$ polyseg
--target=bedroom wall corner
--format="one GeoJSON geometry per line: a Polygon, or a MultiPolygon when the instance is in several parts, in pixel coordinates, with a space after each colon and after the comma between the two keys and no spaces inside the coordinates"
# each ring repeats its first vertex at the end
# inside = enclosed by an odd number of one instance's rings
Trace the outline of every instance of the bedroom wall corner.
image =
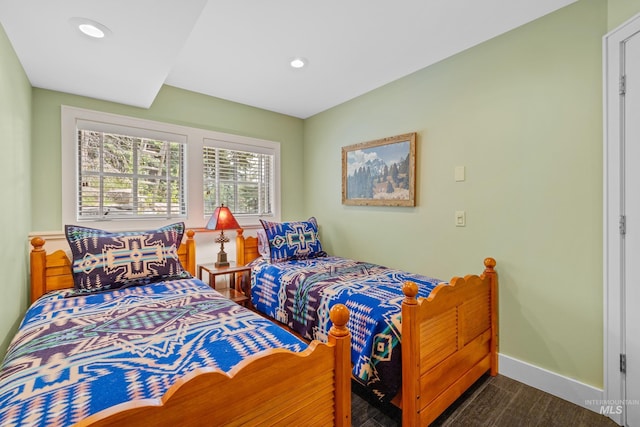
{"type": "Polygon", "coordinates": [[[0,24],[0,95],[0,150],[2,154],[0,158],[0,199],[3,207],[0,211],[0,224],[3,230],[3,243],[0,247],[0,269],[3,277],[0,289],[0,360],[4,358],[7,347],[17,328],[28,302],[28,252],[25,244],[30,225],[31,215],[31,180],[30,176],[32,97],[32,88],[21,64],[5,33],[4,29],[0,24]]]}

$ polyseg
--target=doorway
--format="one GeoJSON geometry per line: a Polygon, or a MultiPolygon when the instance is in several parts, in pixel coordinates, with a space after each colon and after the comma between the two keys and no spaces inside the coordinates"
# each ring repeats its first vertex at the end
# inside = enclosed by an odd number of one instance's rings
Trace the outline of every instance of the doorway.
{"type": "Polygon", "coordinates": [[[605,361],[604,372],[605,398],[604,413],[619,424],[634,427],[640,427],[640,191],[636,186],[640,181],[640,14],[604,37],[605,110],[604,211],[604,247],[605,313],[604,326],[605,361]]]}

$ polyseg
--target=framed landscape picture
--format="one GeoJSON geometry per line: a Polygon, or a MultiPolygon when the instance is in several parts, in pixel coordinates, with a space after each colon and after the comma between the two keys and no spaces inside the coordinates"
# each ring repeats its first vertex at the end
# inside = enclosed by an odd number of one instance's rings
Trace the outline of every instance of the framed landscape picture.
{"type": "Polygon", "coordinates": [[[392,137],[356,144],[342,148],[342,203],[348,205],[395,206],[415,206],[415,167],[416,133],[409,133],[392,137]]]}

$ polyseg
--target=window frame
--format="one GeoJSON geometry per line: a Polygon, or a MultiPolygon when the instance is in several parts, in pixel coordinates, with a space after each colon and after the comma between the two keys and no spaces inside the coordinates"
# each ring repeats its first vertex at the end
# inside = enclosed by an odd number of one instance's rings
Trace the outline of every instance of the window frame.
{"type": "MultiPolygon", "coordinates": [[[[216,140],[208,138],[205,138],[203,142],[203,147],[201,151],[204,153],[204,147],[241,152],[250,152],[259,154],[272,155],[274,156],[274,164],[273,169],[275,170],[276,155],[272,151],[264,147],[258,147],[241,143],[232,143],[222,140],[216,140]]],[[[264,218],[273,217],[273,215],[267,214],[263,215],[257,214],[240,214],[235,215],[236,219],[252,223],[259,224],[259,219],[264,218]]],[[[272,200],[272,206],[275,194],[275,190],[273,188],[271,196],[272,200]]],[[[204,191],[204,172],[203,174],[203,193],[204,191]]],[[[204,155],[203,157],[203,170],[204,168],[204,155]]],[[[272,210],[276,210],[274,205],[272,210]]],[[[203,210],[205,209],[203,205],[203,210]]]]}
{"type": "Polygon", "coordinates": [[[204,214],[203,183],[203,148],[207,141],[215,141],[233,149],[274,154],[273,181],[273,214],[260,216],[256,215],[241,215],[237,219],[241,226],[247,228],[259,227],[259,218],[280,222],[281,203],[280,158],[280,143],[272,141],[155,121],[62,105],[61,109],[62,175],[62,224],[76,224],[109,230],[126,230],[153,229],[172,222],[183,221],[188,228],[204,228],[209,218],[204,214]],[[159,133],[184,136],[186,142],[186,154],[185,177],[187,216],[178,218],[150,218],[77,220],[78,157],[77,126],[78,121],[88,121],[102,123],[106,126],[136,128],[144,134],[155,135],[159,133]]]}
{"type": "MultiPolygon", "coordinates": [[[[131,175],[132,182],[146,178],[139,170],[140,165],[135,161],[131,164],[133,169],[131,173],[114,172],[107,172],[103,171],[104,162],[101,162],[99,171],[87,170],[82,174],[80,163],[80,138],[79,133],[82,131],[97,132],[103,135],[110,134],[116,134],[134,138],[145,139],[153,141],[164,141],[179,145],[181,150],[180,156],[181,160],[180,172],[178,176],[171,179],[178,182],[181,188],[180,201],[177,208],[185,211],[175,214],[170,209],[166,215],[154,215],[137,213],[130,215],[121,215],[115,214],[112,218],[116,220],[139,220],[143,219],[179,221],[187,217],[188,211],[187,197],[188,187],[186,171],[187,161],[187,152],[186,135],[155,131],[142,130],[138,128],[127,127],[86,120],[76,120],[76,143],[78,147],[76,151],[76,158],[77,176],[86,179],[97,176],[99,180],[106,179],[110,176],[122,176],[131,175]]],[[[76,218],[78,222],[93,221],[103,221],[107,219],[106,214],[92,218],[88,215],[81,219],[78,207],[80,201],[76,201],[76,218]]],[[[98,205],[102,207],[102,202],[105,198],[104,191],[100,191],[101,200],[98,205]]],[[[101,135],[100,152],[105,151],[104,142],[101,135]]],[[[138,192],[131,192],[134,200],[142,195],[138,192]]],[[[132,157],[135,159],[137,152],[132,146],[132,157]]],[[[75,190],[79,191],[79,181],[75,190]]]]}

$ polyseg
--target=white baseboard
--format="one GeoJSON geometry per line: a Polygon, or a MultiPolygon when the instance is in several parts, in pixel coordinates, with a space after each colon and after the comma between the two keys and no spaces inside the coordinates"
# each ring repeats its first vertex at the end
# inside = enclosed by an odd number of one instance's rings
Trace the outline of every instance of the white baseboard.
{"type": "Polygon", "coordinates": [[[604,394],[602,390],[547,370],[519,360],[503,354],[499,354],[499,372],[500,374],[538,389],[597,413],[601,413],[601,408],[603,405],[604,394]]]}

